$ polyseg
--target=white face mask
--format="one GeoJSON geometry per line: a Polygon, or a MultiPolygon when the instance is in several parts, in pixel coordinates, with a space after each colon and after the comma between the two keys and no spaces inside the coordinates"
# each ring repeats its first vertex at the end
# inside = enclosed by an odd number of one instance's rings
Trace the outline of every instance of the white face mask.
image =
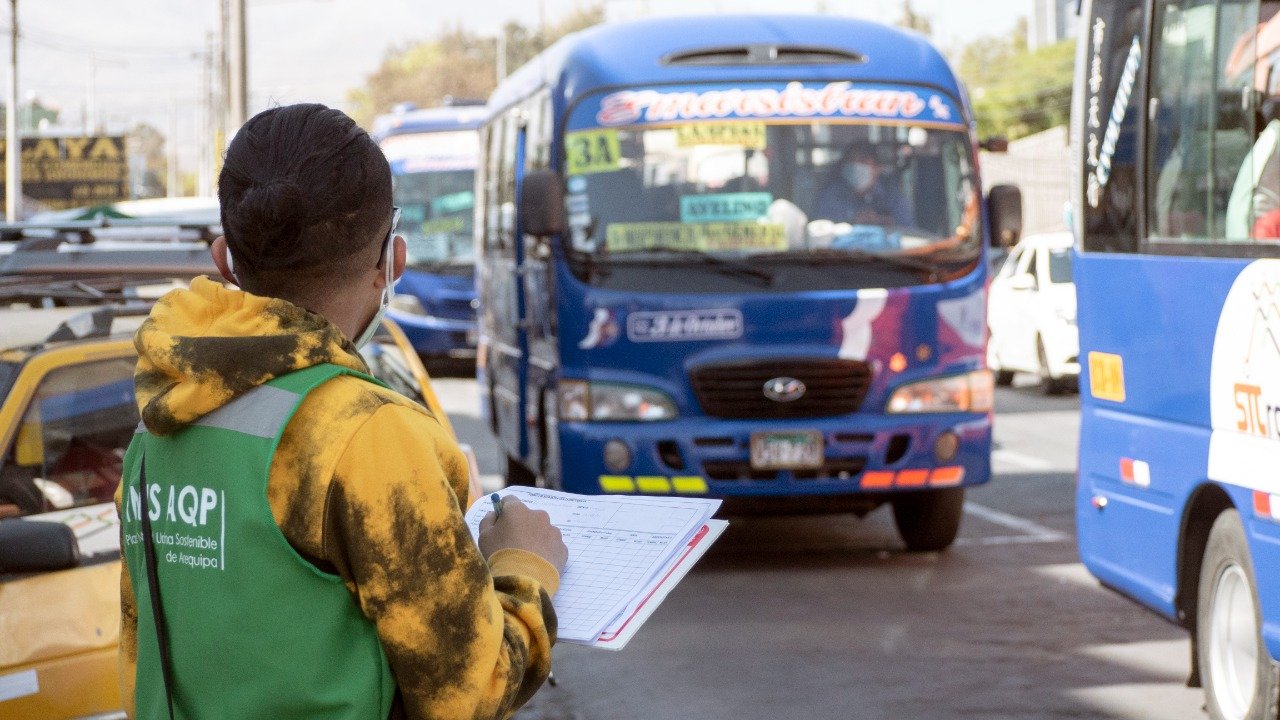
{"type": "Polygon", "coordinates": [[[844,165],[841,169],[842,176],[849,185],[857,192],[862,192],[868,189],[874,181],[874,169],[869,163],[861,162],[855,162],[844,165]]]}
{"type": "Polygon", "coordinates": [[[383,256],[386,283],[383,289],[378,310],[360,335],[353,341],[357,350],[364,348],[376,334],[380,327],[393,294],[395,282],[393,260],[395,241],[394,232],[388,239],[383,256]]]}

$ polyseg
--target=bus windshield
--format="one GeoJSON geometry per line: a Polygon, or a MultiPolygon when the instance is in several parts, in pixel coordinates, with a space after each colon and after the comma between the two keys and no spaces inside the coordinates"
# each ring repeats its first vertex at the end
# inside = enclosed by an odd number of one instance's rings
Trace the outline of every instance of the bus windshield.
{"type": "MultiPolygon", "coordinates": [[[[915,267],[973,262],[979,255],[978,199],[968,136],[964,132],[909,124],[879,125],[788,121],[768,122],[714,122],[571,132],[565,139],[572,249],[613,266],[705,263],[709,258],[749,260],[754,267],[847,263],[901,268],[906,259],[915,267]]],[[[903,285],[912,281],[872,280],[872,284],[903,285]]]]}
{"type": "Polygon", "coordinates": [[[407,240],[409,266],[428,268],[452,265],[469,265],[473,263],[473,223],[475,167],[479,150],[478,135],[471,131],[396,134],[383,140],[382,146],[391,164],[394,176],[394,203],[402,209],[400,232],[407,240]]]}

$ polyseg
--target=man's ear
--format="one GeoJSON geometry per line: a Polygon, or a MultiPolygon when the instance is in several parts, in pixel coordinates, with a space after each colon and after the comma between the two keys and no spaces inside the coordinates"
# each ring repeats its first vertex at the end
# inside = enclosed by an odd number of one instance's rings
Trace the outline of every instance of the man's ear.
{"type": "Polygon", "coordinates": [[[226,240],[224,236],[218,236],[212,243],[210,247],[211,256],[216,268],[225,281],[238,287],[239,283],[234,274],[232,260],[226,240]]]}
{"type": "Polygon", "coordinates": [[[405,270],[407,262],[407,243],[404,237],[400,235],[395,235],[393,243],[393,250],[392,254],[393,268],[393,276],[397,281],[401,278],[405,270]]]}

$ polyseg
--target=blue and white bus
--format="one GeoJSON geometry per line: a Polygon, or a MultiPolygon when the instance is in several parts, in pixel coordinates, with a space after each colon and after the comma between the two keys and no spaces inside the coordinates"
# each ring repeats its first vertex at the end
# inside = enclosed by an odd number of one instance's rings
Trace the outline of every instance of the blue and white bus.
{"type": "Polygon", "coordinates": [[[428,362],[445,359],[468,360],[474,357],[477,334],[473,228],[475,172],[479,153],[478,130],[486,114],[481,103],[460,103],[425,110],[404,106],[375,120],[372,133],[388,157],[394,177],[394,203],[402,209],[400,229],[408,244],[408,264],[388,313],[399,323],[422,358],[428,362]]]}
{"type": "Polygon", "coordinates": [[[1204,686],[1207,712],[1217,720],[1276,718],[1280,645],[1280,259],[1280,2],[1247,0],[1094,0],[1084,3],[1073,116],[1077,247],[1075,267],[1082,366],[1082,411],[1077,508],[1079,550],[1086,567],[1105,584],[1191,631],[1191,683],[1204,686]]]}
{"type": "MultiPolygon", "coordinates": [[[[942,56],[922,36],[866,22],[821,16],[720,16],[599,26],[563,40],[501,83],[490,100],[479,183],[481,337],[477,367],[489,420],[508,458],[507,482],[546,484],[573,492],[712,495],[779,510],[797,503],[864,513],[891,502],[899,530],[910,549],[944,549],[956,537],[966,488],[989,480],[993,385],[985,364],[986,247],[992,236],[978,174],[974,123],[962,89],[942,56]]],[[[1006,240],[1018,233],[1020,197],[1007,187],[996,199],[1006,240]]]]}

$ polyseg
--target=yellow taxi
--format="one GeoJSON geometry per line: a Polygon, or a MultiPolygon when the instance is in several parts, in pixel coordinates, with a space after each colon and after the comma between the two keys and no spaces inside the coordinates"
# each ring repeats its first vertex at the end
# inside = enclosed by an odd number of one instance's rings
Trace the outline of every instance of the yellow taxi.
{"type": "MultiPolygon", "coordinates": [[[[0,720],[123,718],[117,683],[120,557],[118,522],[112,499],[121,475],[123,455],[139,421],[131,382],[136,358],[132,336],[149,308],[143,303],[123,303],[94,308],[0,308],[0,496],[0,720]]],[[[401,330],[388,319],[381,334],[363,351],[373,373],[395,389],[427,405],[447,426],[448,420],[432,390],[427,373],[401,330]]],[[[478,496],[478,484],[473,473],[473,498],[478,496]]]]}

